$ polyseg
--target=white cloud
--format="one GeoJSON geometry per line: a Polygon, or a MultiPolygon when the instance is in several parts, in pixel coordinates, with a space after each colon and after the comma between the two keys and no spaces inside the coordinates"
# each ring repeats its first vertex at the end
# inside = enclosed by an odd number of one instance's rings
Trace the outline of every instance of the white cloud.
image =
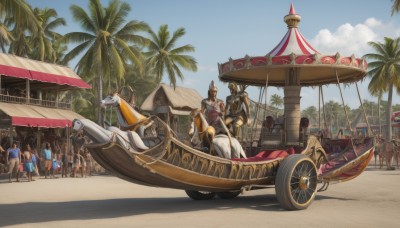
{"type": "Polygon", "coordinates": [[[310,40],[311,44],[322,54],[335,54],[338,52],[343,55],[350,55],[355,54],[358,58],[372,51],[371,47],[367,43],[370,41],[381,42],[385,36],[394,38],[400,36],[400,26],[393,22],[385,24],[374,18],[367,18],[364,23],[353,25],[349,23],[345,23],[337,28],[336,31],[332,31],[325,29],[320,30],[314,38],[310,40]]]}
{"type": "Polygon", "coordinates": [[[316,36],[311,42],[317,50],[323,54],[335,54],[337,51],[343,55],[349,55],[354,54],[358,56],[364,55],[366,50],[370,50],[367,43],[368,42],[377,38],[376,34],[371,28],[364,24],[360,24],[353,26],[347,23],[342,25],[333,33],[326,29],[320,31],[316,36]]]}
{"type": "MultiPolygon", "coordinates": [[[[378,42],[383,42],[384,37],[396,38],[400,36],[400,25],[395,21],[385,23],[375,18],[367,18],[364,23],[353,25],[349,23],[346,23],[338,27],[335,32],[327,29],[321,29],[318,33],[310,42],[321,54],[336,54],[338,51],[341,55],[345,55],[349,56],[355,54],[357,58],[375,51],[367,44],[369,41],[378,42]]],[[[351,85],[350,87],[342,87],[345,103],[352,108],[355,108],[361,106],[357,95],[355,85],[351,85]]],[[[318,89],[302,88],[302,101],[301,108],[303,109],[311,105],[318,106],[318,99],[309,99],[307,98],[318,97],[318,89]]],[[[335,86],[324,87],[325,102],[332,100],[342,104],[338,88],[335,86]]],[[[369,81],[367,78],[366,80],[358,84],[360,90],[361,98],[364,100],[376,101],[376,98],[370,95],[367,88],[369,81]]],[[[400,98],[396,93],[393,97],[393,103],[400,103],[400,98]]],[[[383,98],[386,99],[386,93],[383,98]]]]}
{"type": "Polygon", "coordinates": [[[365,22],[365,24],[369,27],[374,28],[375,26],[375,28],[383,25],[382,22],[374,18],[368,18],[365,22]]]}

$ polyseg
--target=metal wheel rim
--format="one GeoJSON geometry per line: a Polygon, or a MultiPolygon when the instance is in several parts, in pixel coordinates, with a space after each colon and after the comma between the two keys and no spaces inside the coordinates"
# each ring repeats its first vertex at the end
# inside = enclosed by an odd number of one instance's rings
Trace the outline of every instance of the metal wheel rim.
{"type": "Polygon", "coordinates": [[[315,193],[317,185],[317,174],[315,169],[313,165],[308,161],[302,161],[297,165],[293,171],[292,176],[290,182],[290,189],[293,200],[299,204],[307,204],[313,197],[315,193]]]}

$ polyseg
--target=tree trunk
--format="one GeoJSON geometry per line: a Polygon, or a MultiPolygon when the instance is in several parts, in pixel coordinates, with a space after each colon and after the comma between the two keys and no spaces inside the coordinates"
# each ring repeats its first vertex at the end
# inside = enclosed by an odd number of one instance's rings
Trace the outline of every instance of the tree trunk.
{"type": "Polygon", "coordinates": [[[383,136],[382,135],[381,119],[381,108],[380,110],[381,104],[381,94],[379,94],[378,99],[378,116],[379,132],[379,137],[383,136]]]}
{"type": "Polygon", "coordinates": [[[387,142],[391,140],[392,138],[392,132],[391,121],[392,109],[392,105],[393,87],[393,83],[390,83],[389,88],[388,96],[388,100],[386,116],[386,138],[385,138],[387,142]]]}
{"type": "Polygon", "coordinates": [[[103,73],[101,69],[99,69],[97,88],[97,94],[95,107],[96,111],[97,121],[98,125],[103,126],[104,124],[104,115],[103,110],[100,105],[101,100],[102,102],[103,86],[103,73]]]}

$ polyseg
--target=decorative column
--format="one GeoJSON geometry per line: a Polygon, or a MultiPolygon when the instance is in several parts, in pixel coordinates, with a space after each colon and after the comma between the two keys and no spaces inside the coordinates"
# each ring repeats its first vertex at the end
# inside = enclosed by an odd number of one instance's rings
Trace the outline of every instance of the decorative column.
{"type": "Polygon", "coordinates": [[[300,99],[301,99],[300,95],[301,87],[299,81],[298,73],[300,69],[296,68],[290,68],[287,72],[285,81],[284,94],[284,102],[285,124],[285,130],[286,136],[285,145],[298,145],[299,141],[300,115],[300,99]]]}

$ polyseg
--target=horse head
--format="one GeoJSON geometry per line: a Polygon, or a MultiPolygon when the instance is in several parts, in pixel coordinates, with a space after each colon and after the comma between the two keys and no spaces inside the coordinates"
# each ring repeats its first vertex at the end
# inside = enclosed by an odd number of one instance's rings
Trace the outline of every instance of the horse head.
{"type": "Polygon", "coordinates": [[[126,123],[131,125],[136,123],[146,118],[145,116],[141,114],[133,107],[126,101],[122,98],[120,96],[118,92],[114,92],[106,97],[101,101],[101,105],[102,107],[111,106],[117,107],[117,110],[126,121],[126,123]]]}
{"type": "Polygon", "coordinates": [[[117,92],[115,92],[105,97],[101,102],[101,106],[104,107],[108,106],[112,106],[116,107],[120,105],[121,101],[121,98],[117,92]]]}
{"type": "Polygon", "coordinates": [[[108,142],[110,141],[112,137],[112,133],[109,131],[103,128],[92,121],[87,119],[74,119],[72,123],[72,127],[74,131],[81,131],[85,134],[84,135],[91,139],[94,143],[103,143],[108,142]]]}

